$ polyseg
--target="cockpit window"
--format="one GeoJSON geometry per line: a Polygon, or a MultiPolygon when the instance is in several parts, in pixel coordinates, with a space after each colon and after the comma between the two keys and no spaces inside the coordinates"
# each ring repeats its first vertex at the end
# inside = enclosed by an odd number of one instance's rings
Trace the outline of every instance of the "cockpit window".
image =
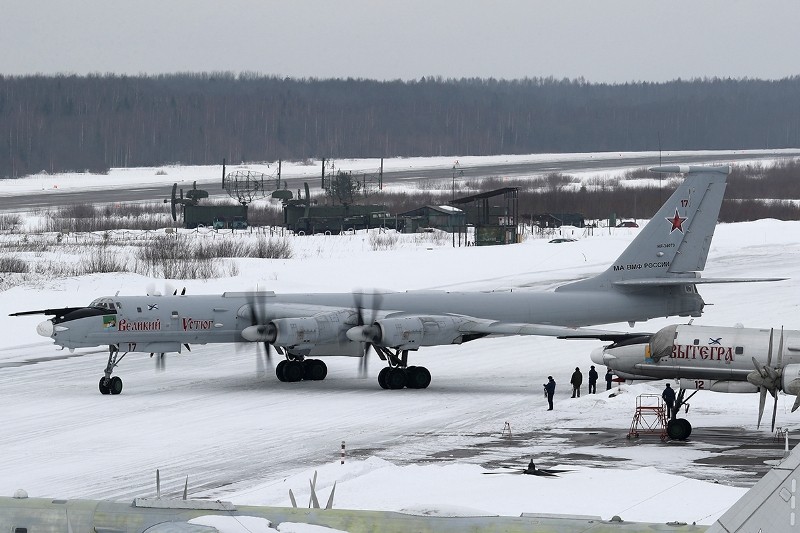
{"type": "Polygon", "coordinates": [[[115,303],[109,298],[99,298],[92,301],[89,305],[89,307],[104,309],[111,311],[115,311],[116,309],[115,303]]]}

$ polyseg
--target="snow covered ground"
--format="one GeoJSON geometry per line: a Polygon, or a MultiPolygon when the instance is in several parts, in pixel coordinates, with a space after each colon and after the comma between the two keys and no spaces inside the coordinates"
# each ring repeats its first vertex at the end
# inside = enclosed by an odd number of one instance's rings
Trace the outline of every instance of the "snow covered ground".
{"type": "MultiPolygon", "coordinates": [[[[197,346],[188,354],[170,356],[162,373],[146,355],[132,353],[117,370],[126,383],[122,396],[101,396],[96,387],[108,357],[103,349],[61,351],[34,332],[41,317],[8,317],[9,312],[88,303],[98,295],[144,293],[151,280],[132,274],[103,274],[12,287],[0,296],[0,495],[24,488],[33,496],[127,499],[154,493],[154,469],[161,468],[162,494],[178,496],[188,475],[191,496],[230,500],[240,504],[289,505],[288,488],[302,501],[308,497],[308,478],[319,471],[318,492],[323,499],[336,480],[336,508],[489,513],[509,515],[531,512],[622,516],[625,520],[711,523],[746,491],[733,485],[737,476],[701,460],[715,457],[721,447],[703,442],[703,429],[729,428],[765,440],[772,438],[769,429],[756,430],[757,396],[701,393],[692,399],[689,417],[696,429],[690,442],[663,444],[655,438],[626,441],[637,394],[660,393],[664,382],[623,386],[621,394],[601,393],[570,400],[567,382],[575,365],[588,370],[590,351],[600,343],[530,337],[477,340],[460,346],[427,348],[411,355],[411,364],[426,365],[434,377],[426,390],[384,391],[375,382],[380,360],[372,358],[367,379],[359,378],[357,359],[326,358],[330,373],[324,382],[281,383],[262,363],[252,346],[197,346]],[[571,471],[556,479],[511,474],[533,456],[541,466],[561,466],[571,471]],[[554,411],[547,413],[541,385],[552,374],[558,384],[554,411]],[[341,442],[346,442],[347,460],[340,465],[341,442]],[[512,429],[512,438],[501,435],[506,421],[512,429]]],[[[392,250],[373,251],[366,235],[305,237],[293,241],[294,260],[238,260],[239,275],[206,281],[168,281],[192,294],[254,289],[288,292],[365,289],[549,289],[563,282],[598,272],[610,264],[639,229],[600,230],[573,243],[551,244],[537,238],[512,246],[451,248],[448,242],[402,241],[392,250]]],[[[709,305],[699,324],[799,328],[800,222],[763,221],[718,225],[704,276],[720,277],[771,276],[791,278],[777,283],[702,286],[701,293],[709,305]]],[[[799,414],[788,413],[795,398],[779,396],[778,425],[795,429],[799,414]]],[[[652,331],[678,320],[672,318],[637,324],[635,330],[652,331]]],[[[607,329],[629,330],[628,324],[612,324],[607,329]]]]}

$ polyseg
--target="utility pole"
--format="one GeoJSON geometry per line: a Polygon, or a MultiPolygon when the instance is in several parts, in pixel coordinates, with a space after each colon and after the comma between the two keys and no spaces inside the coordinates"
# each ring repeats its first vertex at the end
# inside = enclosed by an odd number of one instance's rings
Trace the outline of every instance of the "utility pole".
{"type": "Polygon", "coordinates": [[[463,177],[463,170],[461,170],[459,162],[456,160],[452,168],[453,169],[452,178],[452,196],[451,200],[455,201],[455,185],[456,177],[463,177]]]}

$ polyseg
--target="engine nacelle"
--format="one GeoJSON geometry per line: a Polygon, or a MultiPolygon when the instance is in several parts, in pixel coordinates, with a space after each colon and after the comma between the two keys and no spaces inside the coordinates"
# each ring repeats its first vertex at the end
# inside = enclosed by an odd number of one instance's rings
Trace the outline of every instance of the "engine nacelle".
{"type": "Polygon", "coordinates": [[[276,346],[287,347],[292,347],[313,346],[319,341],[319,329],[317,320],[309,317],[305,318],[291,318],[277,319],[270,322],[270,325],[274,327],[274,339],[270,342],[276,346]]]}
{"type": "Polygon", "coordinates": [[[349,312],[345,311],[326,313],[320,313],[312,317],[290,318],[276,319],[270,322],[270,326],[274,327],[274,340],[269,341],[276,346],[295,348],[311,347],[317,344],[325,344],[338,341],[344,320],[349,317],[349,312]]]}
{"type": "Polygon", "coordinates": [[[797,396],[800,395],[800,364],[789,364],[783,368],[782,375],[782,388],[784,393],[797,396]]]}
{"type": "Polygon", "coordinates": [[[383,346],[402,349],[416,349],[421,346],[431,346],[453,344],[460,344],[462,337],[459,327],[466,319],[444,316],[414,316],[410,317],[387,318],[374,322],[380,328],[380,334],[375,343],[383,346]]]}

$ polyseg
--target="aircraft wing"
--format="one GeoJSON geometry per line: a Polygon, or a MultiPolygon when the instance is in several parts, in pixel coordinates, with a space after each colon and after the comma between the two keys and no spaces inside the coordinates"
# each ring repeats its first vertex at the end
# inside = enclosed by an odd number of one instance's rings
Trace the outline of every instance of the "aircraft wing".
{"type": "Polygon", "coordinates": [[[465,317],[470,319],[459,328],[462,333],[500,336],[521,335],[551,336],[561,338],[578,338],[597,339],[616,338],[621,335],[628,335],[628,334],[607,330],[585,329],[577,327],[571,327],[541,324],[519,323],[513,323],[478,319],[471,317],[465,317]]]}
{"type": "Polygon", "coordinates": [[[706,533],[732,533],[780,531],[784,532],[795,531],[800,527],[795,506],[797,488],[797,478],[800,471],[800,445],[797,445],[792,451],[780,464],[774,467],[708,529],[706,533]]]}

